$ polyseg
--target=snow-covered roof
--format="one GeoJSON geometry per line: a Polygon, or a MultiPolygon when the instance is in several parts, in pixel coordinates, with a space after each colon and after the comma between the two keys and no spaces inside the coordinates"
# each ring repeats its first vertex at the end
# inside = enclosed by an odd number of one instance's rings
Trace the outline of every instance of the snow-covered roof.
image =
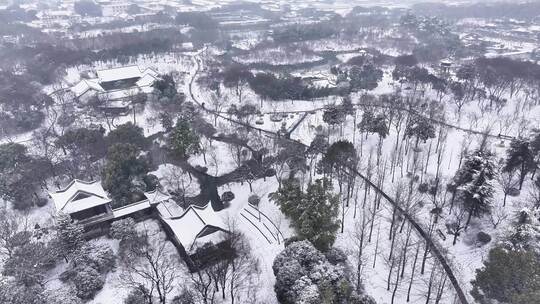
{"type": "Polygon", "coordinates": [[[90,90],[94,90],[99,92],[103,92],[105,90],[96,82],[97,81],[84,79],[71,88],[72,92],[74,92],[77,97],[78,97],[90,90]]]}
{"type": "Polygon", "coordinates": [[[149,93],[153,91],[152,85],[156,80],[159,74],[155,70],[148,68],[141,72],[141,69],[136,65],[128,66],[97,71],[97,78],[93,79],[83,79],[71,88],[71,91],[78,97],[79,97],[91,90],[98,92],[106,92],[109,94],[108,99],[122,99],[136,93],[140,92],[149,93]],[[131,87],[127,88],[115,89],[107,88],[104,83],[121,80],[133,79],[138,78],[136,82],[131,87]]]}
{"type": "Polygon", "coordinates": [[[442,60],[439,62],[443,65],[450,65],[452,64],[452,60],[447,58],[442,60]]]}
{"type": "Polygon", "coordinates": [[[141,73],[144,75],[150,75],[156,77],[160,74],[151,68],[147,68],[141,73]]]}
{"type": "Polygon", "coordinates": [[[151,86],[156,80],[156,78],[154,75],[147,73],[149,74],[144,74],[144,76],[137,81],[136,84],[139,87],[151,86]]]}
{"type": "Polygon", "coordinates": [[[184,209],[181,207],[175,202],[171,200],[167,200],[169,201],[164,201],[156,205],[156,209],[157,209],[161,217],[164,218],[178,217],[182,215],[184,213],[184,209]]]}
{"type": "Polygon", "coordinates": [[[53,193],[49,193],[49,194],[53,201],[57,212],[61,211],[65,213],[70,214],[98,206],[110,203],[111,201],[99,181],[88,182],[79,180],[74,180],[65,188],[53,193]]]}
{"type": "Polygon", "coordinates": [[[151,206],[150,202],[148,200],[145,200],[138,202],[118,208],[114,209],[113,212],[114,218],[119,218],[136,212],[150,208],[151,206]]]}
{"type": "Polygon", "coordinates": [[[142,73],[137,65],[128,66],[109,69],[97,71],[97,74],[100,82],[107,82],[134,78],[141,77],[142,73]]]}
{"type": "Polygon", "coordinates": [[[178,240],[188,252],[194,249],[194,245],[198,239],[203,237],[207,240],[209,235],[203,235],[208,228],[216,228],[222,231],[227,231],[227,227],[211,206],[211,204],[207,204],[205,207],[201,207],[192,205],[180,216],[175,218],[163,219],[170,227],[178,240]]]}
{"type": "Polygon", "coordinates": [[[39,11],[36,15],[36,17],[41,18],[53,16],[69,16],[76,15],[70,11],[66,10],[58,10],[52,11],[54,10],[50,10],[46,11],[39,11]]]}
{"type": "Polygon", "coordinates": [[[155,205],[153,204],[158,204],[169,200],[170,198],[170,196],[156,189],[156,190],[148,192],[144,192],[144,194],[147,198],[150,204],[155,205]]]}
{"type": "Polygon", "coordinates": [[[119,218],[139,211],[147,209],[155,205],[166,202],[170,199],[170,196],[156,189],[156,190],[149,192],[144,192],[146,199],[128,205],[113,209],[113,214],[115,218],[119,218]]]}
{"type": "Polygon", "coordinates": [[[140,88],[136,87],[132,87],[130,88],[117,90],[113,90],[107,91],[107,96],[109,100],[117,100],[122,99],[135,95],[140,92],[140,88]]]}
{"type": "Polygon", "coordinates": [[[189,49],[193,49],[194,47],[192,42],[184,42],[186,43],[182,43],[182,48],[189,49]]]}

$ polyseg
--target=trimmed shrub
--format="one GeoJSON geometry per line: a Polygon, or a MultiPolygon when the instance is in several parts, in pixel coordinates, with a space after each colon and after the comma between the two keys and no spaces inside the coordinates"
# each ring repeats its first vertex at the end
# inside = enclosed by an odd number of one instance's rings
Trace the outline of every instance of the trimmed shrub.
{"type": "Polygon", "coordinates": [[[478,232],[477,237],[477,241],[482,245],[484,245],[490,242],[492,239],[490,235],[486,233],[481,231],[482,232],[478,232]]]}
{"type": "Polygon", "coordinates": [[[128,295],[126,299],[125,299],[123,303],[126,304],[145,304],[149,302],[148,299],[148,292],[145,293],[145,291],[137,289],[133,289],[128,295]]]}
{"type": "Polygon", "coordinates": [[[248,202],[248,203],[254,206],[258,206],[260,202],[260,197],[258,195],[254,194],[250,196],[249,195],[248,202]]]}
{"type": "Polygon", "coordinates": [[[97,270],[91,267],[87,266],[82,266],[75,269],[75,274],[72,278],[72,281],[75,287],[76,291],[76,295],[80,298],[85,300],[92,299],[98,291],[102,290],[104,283],[104,279],[97,270]]]}

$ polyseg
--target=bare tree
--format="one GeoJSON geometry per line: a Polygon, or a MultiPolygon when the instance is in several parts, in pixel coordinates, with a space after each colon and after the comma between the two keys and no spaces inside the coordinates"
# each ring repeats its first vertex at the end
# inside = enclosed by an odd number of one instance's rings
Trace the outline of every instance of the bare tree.
{"type": "Polygon", "coordinates": [[[453,244],[454,246],[457,242],[457,238],[466,227],[466,212],[463,208],[459,208],[457,211],[452,214],[452,218],[446,223],[446,226],[448,233],[453,235],[453,244]]]}
{"type": "Polygon", "coordinates": [[[206,167],[208,165],[207,156],[212,147],[211,140],[205,137],[203,137],[200,142],[200,151],[203,157],[203,160],[206,167]]]}
{"type": "Polygon", "coordinates": [[[122,287],[141,292],[148,299],[149,303],[153,303],[152,299],[157,298],[159,304],[166,304],[168,297],[175,288],[175,284],[182,270],[177,255],[168,251],[170,244],[156,235],[152,235],[146,227],[142,233],[147,238],[148,242],[144,243],[139,243],[138,246],[128,246],[125,257],[121,262],[122,267],[119,282],[122,287]]]}
{"type": "Polygon", "coordinates": [[[193,288],[199,301],[205,304],[210,304],[214,303],[215,299],[215,295],[218,290],[217,289],[218,284],[215,280],[215,273],[211,269],[207,268],[207,269],[191,273],[190,277],[193,288]]]}
{"type": "Polygon", "coordinates": [[[515,170],[499,170],[500,173],[498,174],[497,179],[498,182],[501,186],[501,190],[502,190],[504,194],[503,203],[503,207],[507,206],[506,205],[507,198],[508,194],[510,194],[512,190],[517,188],[519,185],[519,179],[517,178],[515,170]]]}
{"type": "Polygon", "coordinates": [[[186,207],[188,203],[186,200],[187,197],[197,194],[192,188],[196,186],[196,182],[188,176],[188,174],[181,169],[177,167],[168,168],[164,170],[163,183],[164,188],[169,192],[173,194],[180,202],[178,202],[186,207]]]}
{"type": "Polygon", "coordinates": [[[489,213],[489,219],[495,230],[499,225],[500,224],[508,218],[508,212],[503,208],[501,208],[505,206],[497,206],[491,209],[493,210],[489,213]]]}
{"type": "Polygon", "coordinates": [[[352,237],[354,242],[354,246],[356,267],[355,276],[356,274],[356,280],[355,282],[357,291],[360,292],[362,288],[362,281],[361,277],[365,258],[364,256],[365,252],[365,248],[367,244],[366,240],[368,231],[369,223],[368,215],[365,210],[362,214],[362,220],[355,223],[355,229],[352,233],[352,237]]]}
{"type": "Polygon", "coordinates": [[[259,276],[260,272],[257,259],[252,256],[248,242],[243,235],[239,232],[235,221],[231,219],[228,222],[228,232],[225,241],[226,246],[219,249],[217,260],[212,261],[210,265],[206,265],[196,273],[191,275],[193,285],[201,301],[206,304],[214,303],[216,294],[220,292],[223,300],[228,297],[231,304],[243,302],[253,294],[258,285],[259,276]]]}
{"type": "Polygon", "coordinates": [[[528,195],[529,199],[533,205],[533,206],[537,208],[540,207],[540,180],[537,180],[537,181],[533,186],[528,195]]]}
{"type": "Polygon", "coordinates": [[[407,302],[411,301],[410,300],[410,296],[415,276],[416,271],[416,267],[418,259],[418,257],[420,249],[420,244],[422,243],[417,243],[415,254],[411,271],[410,279],[407,292],[407,302]]]}
{"type": "Polygon", "coordinates": [[[429,304],[433,295],[434,292],[437,292],[437,290],[433,290],[436,288],[437,282],[437,277],[442,276],[446,275],[445,274],[441,274],[441,270],[438,265],[438,264],[434,263],[432,266],[431,271],[429,278],[425,281],[427,289],[425,291],[424,295],[426,299],[426,304],[429,304]]]}
{"type": "Polygon", "coordinates": [[[257,287],[260,273],[259,264],[258,260],[251,254],[251,250],[248,242],[244,236],[238,231],[236,223],[234,221],[230,221],[229,227],[228,242],[234,251],[234,256],[229,260],[228,283],[229,293],[231,304],[237,303],[241,303],[243,297],[248,295],[257,287]]]}
{"type": "Polygon", "coordinates": [[[213,109],[212,109],[214,113],[214,125],[217,125],[217,119],[220,112],[222,111],[225,104],[225,99],[220,95],[222,94],[214,93],[210,93],[208,97],[210,101],[210,103],[213,109]]]}

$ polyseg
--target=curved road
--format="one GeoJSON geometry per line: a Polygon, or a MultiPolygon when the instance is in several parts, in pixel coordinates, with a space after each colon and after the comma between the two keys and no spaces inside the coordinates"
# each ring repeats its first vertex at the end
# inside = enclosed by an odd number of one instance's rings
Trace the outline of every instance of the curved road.
{"type": "MultiPolygon", "coordinates": [[[[451,282],[461,303],[462,304],[469,304],[469,301],[460,285],[458,280],[445,256],[441,250],[436,244],[430,236],[414,218],[386,193],[356,169],[349,167],[348,169],[362,179],[397,209],[411,224],[417,232],[425,241],[430,250],[435,256],[442,266],[451,282]]],[[[193,102],[197,104],[202,110],[238,125],[267,134],[273,137],[285,138],[274,132],[256,127],[230,118],[225,116],[220,112],[214,111],[205,107],[198,101],[193,92],[192,87],[197,75],[200,71],[201,65],[199,58],[195,57],[197,68],[189,83],[189,93],[193,102]]],[[[286,140],[292,141],[305,147],[309,147],[306,145],[298,141],[286,138],[286,140]]],[[[317,110],[322,110],[325,108],[321,108],[317,110]]]]}

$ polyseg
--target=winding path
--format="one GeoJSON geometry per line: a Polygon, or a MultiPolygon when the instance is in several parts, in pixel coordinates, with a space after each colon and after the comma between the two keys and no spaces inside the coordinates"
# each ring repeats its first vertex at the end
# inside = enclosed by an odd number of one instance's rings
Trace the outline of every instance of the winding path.
{"type": "MultiPolygon", "coordinates": [[[[348,167],[348,169],[362,179],[391,204],[407,219],[417,232],[425,241],[430,250],[435,256],[440,263],[446,273],[454,288],[461,304],[469,304],[468,299],[450,265],[442,251],[419,223],[413,217],[385,192],[355,168],[348,167]]],[[[307,148],[307,145],[296,140],[285,138],[274,132],[267,130],[229,118],[221,113],[205,107],[198,101],[193,92],[192,87],[197,75],[200,71],[201,65],[199,58],[195,57],[197,68],[189,83],[189,93],[193,102],[199,106],[204,111],[210,114],[215,115],[232,123],[254,130],[264,133],[270,136],[287,140],[301,145],[307,148]]],[[[477,134],[482,134],[493,137],[500,137],[495,135],[487,134],[477,131],[465,129],[455,126],[444,124],[450,127],[477,134]]],[[[313,109],[307,112],[322,110],[325,108],[320,108],[318,109],[313,109]]]]}

